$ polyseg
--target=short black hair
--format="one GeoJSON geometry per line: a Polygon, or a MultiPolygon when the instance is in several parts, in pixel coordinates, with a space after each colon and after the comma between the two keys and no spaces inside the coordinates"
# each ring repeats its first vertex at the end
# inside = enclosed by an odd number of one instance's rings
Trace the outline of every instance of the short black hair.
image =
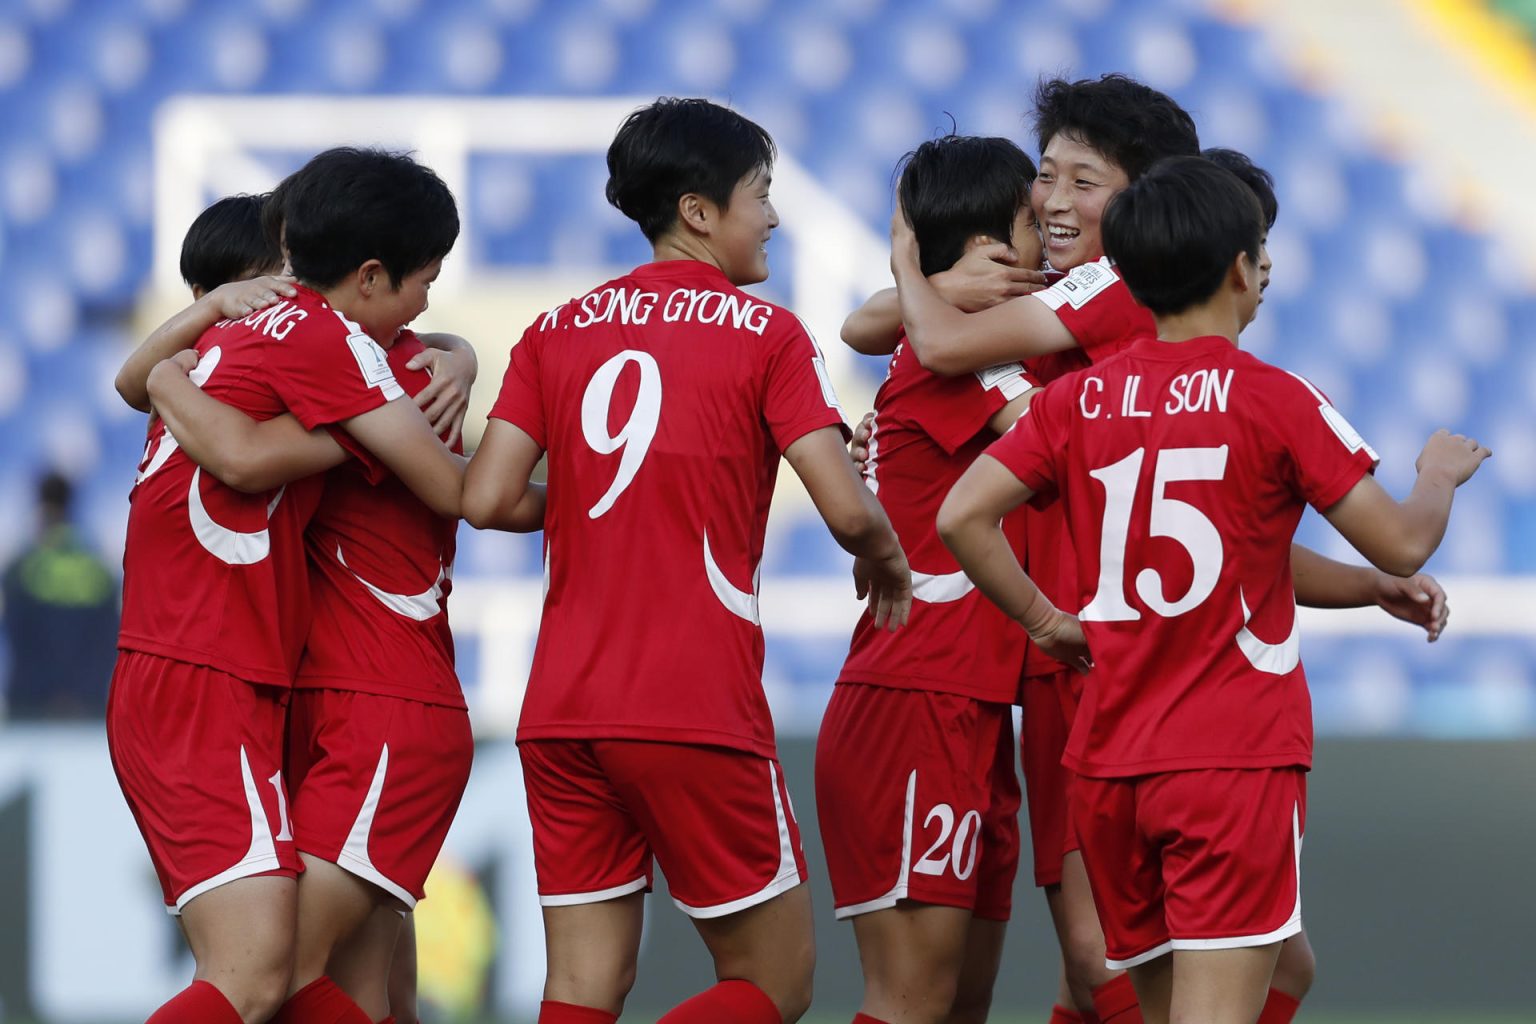
{"type": "Polygon", "coordinates": [[[966,242],[975,235],[985,235],[1011,245],[1013,224],[1020,206],[1026,204],[1036,172],[1035,165],[1019,147],[1008,139],[950,134],[924,143],[901,159],[898,195],[918,241],[921,269],[926,276],[948,269],[964,254],[966,242]]]}
{"type": "Polygon", "coordinates": [[[1278,216],[1278,202],[1274,190],[1274,178],[1268,171],[1257,165],[1246,155],[1233,149],[1218,147],[1211,147],[1201,151],[1204,158],[1232,172],[1252,190],[1260,205],[1266,229],[1272,228],[1278,216]]]}
{"type": "Polygon", "coordinates": [[[1059,133],[1088,146],[1122,169],[1131,182],[1141,177],[1156,161],[1169,156],[1196,155],[1201,151],[1194,119],[1170,97],[1123,74],[1113,73],[1094,79],[1071,81],[1059,78],[1040,81],[1035,97],[1035,119],[1039,152],[1043,155],[1051,140],[1059,133]]]}
{"type": "Polygon", "coordinates": [[[268,229],[280,227],[294,275],[303,283],[322,288],[333,286],[370,259],[379,259],[395,288],[407,277],[448,254],[458,235],[460,223],[453,194],[435,173],[406,154],[371,148],[338,147],[322,152],[282,182],[273,195],[274,208],[266,219],[268,229]]]}
{"type": "Polygon", "coordinates": [[[277,245],[269,239],[263,227],[263,213],[269,195],[241,195],[222,198],[210,206],[195,219],[185,235],[180,256],[180,273],[188,285],[206,292],[232,281],[244,279],[259,271],[275,271],[281,268],[283,260],[277,245]]]}
{"type": "Polygon", "coordinates": [[[769,173],[777,155],[772,137],[760,126],[736,112],[704,99],[664,97],[631,113],[621,125],[606,154],[609,177],[605,192],[608,202],[637,223],[647,239],[653,242],[675,223],[679,198],[694,192],[726,210],[736,185],[753,172],[769,173]]]}
{"type": "Polygon", "coordinates": [[[1177,157],[1163,160],[1112,199],[1102,220],[1104,248],[1136,300],[1157,315],[1173,315],[1212,298],[1235,259],[1244,252],[1257,263],[1264,228],[1259,203],[1253,192],[1235,174],[1202,157],[1177,157]]]}

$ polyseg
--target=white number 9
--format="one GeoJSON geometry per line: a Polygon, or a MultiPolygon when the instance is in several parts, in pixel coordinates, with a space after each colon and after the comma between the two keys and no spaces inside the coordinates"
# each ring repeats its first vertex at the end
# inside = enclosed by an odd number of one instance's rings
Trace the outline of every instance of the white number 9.
{"type": "Polygon", "coordinates": [[[599,454],[607,455],[623,449],[618,471],[608,490],[588,511],[589,518],[596,519],[611,509],[618,498],[634,479],[649,450],[659,422],[662,392],[659,366],[652,355],[643,351],[626,350],[610,358],[594,373],[583,395],[581,417],[583,435],[589,446],[599,454]],[[613,436],[608,433],[608,419],[617,380],[626,365],[632,362],[638,365],[640,372],[638,393],[629,420],[613,436]]]}

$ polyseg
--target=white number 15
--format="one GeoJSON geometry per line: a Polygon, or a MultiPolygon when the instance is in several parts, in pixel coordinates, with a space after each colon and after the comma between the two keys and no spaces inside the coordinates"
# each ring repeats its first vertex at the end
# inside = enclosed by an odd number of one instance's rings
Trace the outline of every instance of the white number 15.
{"type": "MultiPolygon", "coordinates": [[[[1225,447],[1168,449],[1157,452],[1148,534],[1152,537],[1167,537],[1185,549],[1194,567],[1188,591],[1176,601],[1165,600],[1161,575],[1151,567],[1144,568],[1136,575],[1136,593],[1158,616],[1175,617],[1195,608],[1213,593],[1223,564],[1224,552],[1221,536],[1208,517],[1192,504],[1166,496],[1168,484],[1183,481],[1212,481],[1224,478],[1229,449],[1225,447]]],[[[1130,604],[1125,591],[1126,556],[1133,506],[1146,449],[1138,448],[1120,461],[1089,473],[1105,488],[1105,508],[1101,534],[1099,579],[1094,597],[1079,615],[1082,620],[1106,622],[1139,620],[1142,614],[1130,604]]]]}

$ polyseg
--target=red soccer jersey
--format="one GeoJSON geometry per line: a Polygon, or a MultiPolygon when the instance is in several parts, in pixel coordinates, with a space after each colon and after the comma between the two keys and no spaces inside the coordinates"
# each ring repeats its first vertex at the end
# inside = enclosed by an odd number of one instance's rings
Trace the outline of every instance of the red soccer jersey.
{"type": "Polygon", "coordinates": [[[548,452],[547,589],[542,622],[519,729],[519,739],[606,737],[722,745],[772,757],[773,728],[761,684],[763,649],[756,591],[766,522],[781,451],[805,434],[824,427],[846,428],[816,345],[794,313],[741,292],[717,269],[694,260],[650,263],[546,314],[525,332],[512,357],[493,415],[520,428],[548,452]]]}
{"type": "MultiPolygon", "coordinates": [[[[454,665],[454,648],[447,612],[458,520],[439,517],[402,482],[373,460],[352,461],[327,473],[324,494],[305,537],[311,571],[313,620],[295,686],[359,691],[463,708],[464,700],[454,665]]],[[[406,363],[425,348],[414,333],[406,331],[388,349],[388,362],[404,392],[415,397],[432,379],[425,370],[407,370],[406,363]]]]}
{"type": "MultiPolygon", "coordinates": [[[[947,493],[969,465],[995,438],[986,424],[1002,407],[1034,386],[1019,363],[1005,364],[974,374],[943,378],[924,369],[903,340],[891,358],[888,375],[877,393],[866,478],[893,524],[913,571],[914,601],[908,624],[896,633],[876,628],[867,608],[856,625],[850,649],[838,681],[957,694],[986,702],[1013,703],[1016,699],[1028,635],[974,587],[938,536],[935,519],[947,493]]],[[[1014,515],[1003,524],[1017,550],[1021,545],[1023,515],[1014,515]]]]}
{"type": "Polygon", "coordinates": [[[1310,766],[1312,742],[1310,702],[1300,661],[1289,550],[1304,504],[1327,510],[1375,466],[1375,454],[1323,396],[1303,379],[1264,363],[1217,336],[1172,345],[1145,339],[1114,359],[1062,379],[1041,393],[1015,427],[988,450],[1043,500],[1062,497],[1079,573],[1079,614],[1094,660],[1064,761],[1081,775],[1111,777],[1187,769],[1310,766]]]}
{"type": "Polygon", "coordinates": [[[1097,363],[1121,350],[1140,337],[1156,337],[1156,322],[1149,310],[1137,303],[1110,261],[1105,258],[1076,267],[1055,283],[1029,297],[1044,303],[1073,335],[1082,351],[1092,362],[1097,363]]]}
{"type": "MultiPolygon", "coordinates": [[[[290,686],[308,628],[310,602],[301,535],[318,501],[323,479],[311,477],[264,494],[242,494],[203,473],[158,420],[153,428],[132,494],[124,561],[124,595],[119,647],[215,668],[253,683],[290,686]]],[[[402,394],[381,349],[358,327],[330,308],[319,294],[301,286],[296,297],[236,321],[223,321],[204,333],[196,345],[201,361],[191,376],[208,394],[261,421],[290,411],[310,429],[365,413],[402,394]]]]}

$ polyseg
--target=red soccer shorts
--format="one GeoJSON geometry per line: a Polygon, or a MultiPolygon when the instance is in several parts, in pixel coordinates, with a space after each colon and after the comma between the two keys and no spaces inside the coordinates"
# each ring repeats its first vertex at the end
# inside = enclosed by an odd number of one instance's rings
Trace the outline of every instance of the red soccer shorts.
{"type": "Polygon", "coordinates": [[[410,909],[424,896],[423,885],[443,844],[468,781],[473,752],[471,729],[466,710],[362,692],[300,689],[293,692],[289,725],[288,760],[296,847],[299,851],[335,864],[384,890],[410,909]]]}
{"type": "Polygon", "coordinates": [[[1142,964],[1172,950],[1202,950],[1253,947],[1280,941],[1301,931],[1300,856],[1306,813],[1306,777],[1300,768],[1252,770],[1206,769],[1110,779],[1077,777],[1073,787],[1073,815],[1106,942],[1108,968],[1123,969],[1142,964]]]}
{"type": "Polygon", "coordinates": [[[148,848],[169,912],[177,915],[192,898],[225,883],[252,876],[274,874],[295,878],[300,867],[287,821],[282,756],[287,689],[246,683],[218,670],[133,651],[120,651],[110,688],[106,721],[108,746],[117,779],[148,848]]]}
{"type": "Polygon", "coordinates": [[[1076,833],[1071,824],[1069,791],[1073,773],[1061,763],[1081,692],[1081,676],[1065,668],[1055,674],[1025,678],[1022,683],[1020,753],[1027,803],[1034,863],[1035,885],[1042,887],[1061,884],[1062,866],[1064,855],[1079,848],[1076,833]]]}
{"type": "Polygon", "coordinates": [[[694,918],[717,918],[756,906],[804,882],[807,876],[799,831],[777,760],[726,748],[643,740],[531,740],[519,744],[533,834],[535,863],[541,906],[567,906],[599,902],[651,888],[653,858],[660,864],[677,907],[694,918]]]}
{"type": "Polygon", "coordinates": [[[965,908],[984,920],[1008,920],[1019,855],[1018,813],[1021,797],[1013,763],[1012,706],[983,702],[958,695],[857,684],[836,685],[817,738],[816,777],[818,814],[838,919],[893,907],[901,900],[965,908]]]}

